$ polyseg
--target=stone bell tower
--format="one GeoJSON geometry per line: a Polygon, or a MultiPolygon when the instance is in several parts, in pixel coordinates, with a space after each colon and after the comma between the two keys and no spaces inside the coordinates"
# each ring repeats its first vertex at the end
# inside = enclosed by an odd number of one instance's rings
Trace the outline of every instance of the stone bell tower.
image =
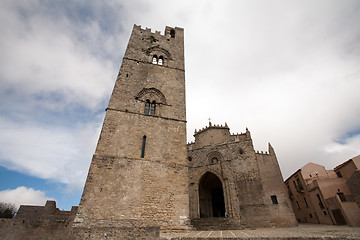
{"type": "Polygon", "coordinates": [[[135,24],[133,29],[113,91],[107,110],[97,147],[91,163],[76,219],[73,226],[74,232],[86,232],[93,235],[96,228],[99,235],[102,228],[124,226],[158,226],[162,229],[186,229],[189,222],[188,169],[187,164],[185,95],[184,44],[183,28],[166,27],[164,36],[158,31],[152,33],[150,29],[143,29],[135,24]]]}

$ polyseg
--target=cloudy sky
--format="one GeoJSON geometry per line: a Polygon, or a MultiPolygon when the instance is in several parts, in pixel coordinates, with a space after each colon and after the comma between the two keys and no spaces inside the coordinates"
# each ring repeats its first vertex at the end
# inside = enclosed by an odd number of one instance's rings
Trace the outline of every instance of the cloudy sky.
{"type": "Polygon", "coordinates": [[[360,1],[287,1],[144,1],[29,0],[2,0],[0,11],[0,102],[0,200],[20,204],[44,204],[46,199],[56,199],[60,209],[70,209],[72,205],[78,205],[90,162],[95,149],[107,105],[133,25],[136,24],[163,32],[165,25],[183,27],[185,31],[185,52],[188,134],[188,141],[192,141],[194,129],[207,126],[209,116],[214,124],[228,123],[232,133],[244,132],[247,126],[252,135],[256,150],[267,151],[268,141],[275,148],[284,179],[308,162],[321,164],[330,169],[360,153],[360,1]]]}

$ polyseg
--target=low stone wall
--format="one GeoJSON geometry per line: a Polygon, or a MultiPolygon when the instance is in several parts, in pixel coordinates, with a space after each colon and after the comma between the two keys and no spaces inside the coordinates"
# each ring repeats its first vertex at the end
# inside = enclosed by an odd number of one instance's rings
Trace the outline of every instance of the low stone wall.
{"type": "Polygon", "coordinates": [[[0,235],[2,240],[22,240],[29,239],[46,240],[50,239],[55,240],[60,240],[71,239],[68,237],[71,229],[71,224],[66,220],[62,220],[54,221],[56,220],[34,219],[0,219],[0,235]]]}
{"type": "Polygon", "coordinates": [[[13,219],[0,219],[0,235],[2,240],[18,240],[29,239],[46,240],[50,239],[55,240],[60,240],[71,239],[69,236],[73,221],[77,211],[77,207],[73,207],[71,211],[62,211],[56,208],[56,201],[47,201],[46,206],[31,206],[21,205],[17,214],[13,219]]]}
{"type": "Polygon", "coordinates": [[[69,239],[78,239],[95,240],[102,239],[113,240],[117,239],[128,240],[138,240],[142,239],[151,240],[156,240],[160,239],[160,227],[94,227],[90,228],[74,228],[71,234],[69,239]]]}

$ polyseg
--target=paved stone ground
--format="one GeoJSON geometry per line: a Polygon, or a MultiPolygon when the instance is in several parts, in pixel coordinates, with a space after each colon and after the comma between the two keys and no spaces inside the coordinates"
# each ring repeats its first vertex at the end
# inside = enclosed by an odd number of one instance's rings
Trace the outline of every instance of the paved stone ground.
{"type": "Polygon", "coordinates": [[[231,240],[242,239],[353,239],[351,240],[360,239],[360,228],[357,227],[326,225],[304,224],[299,224],[299,226],[290,228],[266,228],[238,230],[209,231],[194,231],[179,233],[161,233],[159,237],[163,240],[180,240],[203,239],[227,239],[231,240]]]}

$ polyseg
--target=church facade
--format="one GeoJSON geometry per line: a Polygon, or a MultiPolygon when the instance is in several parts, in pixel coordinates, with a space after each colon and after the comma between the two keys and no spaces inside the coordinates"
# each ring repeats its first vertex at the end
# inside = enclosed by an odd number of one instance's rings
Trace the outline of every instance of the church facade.
{"type": "Polygon", "coordinates": [[[193,226],[198,229],[238,229],[244,227],[283,227],[296,225],[294,216],[273,147],[269,143],[268,152],[259,152],[254,150],[250,132],[247,128],[245,133],[237,134],[231,134],[228,125],[213,125],[210,121],[208,126],[195,132],[195,141],[188,145],[189,183],[190,211],[190,218],[193,226]]]}

